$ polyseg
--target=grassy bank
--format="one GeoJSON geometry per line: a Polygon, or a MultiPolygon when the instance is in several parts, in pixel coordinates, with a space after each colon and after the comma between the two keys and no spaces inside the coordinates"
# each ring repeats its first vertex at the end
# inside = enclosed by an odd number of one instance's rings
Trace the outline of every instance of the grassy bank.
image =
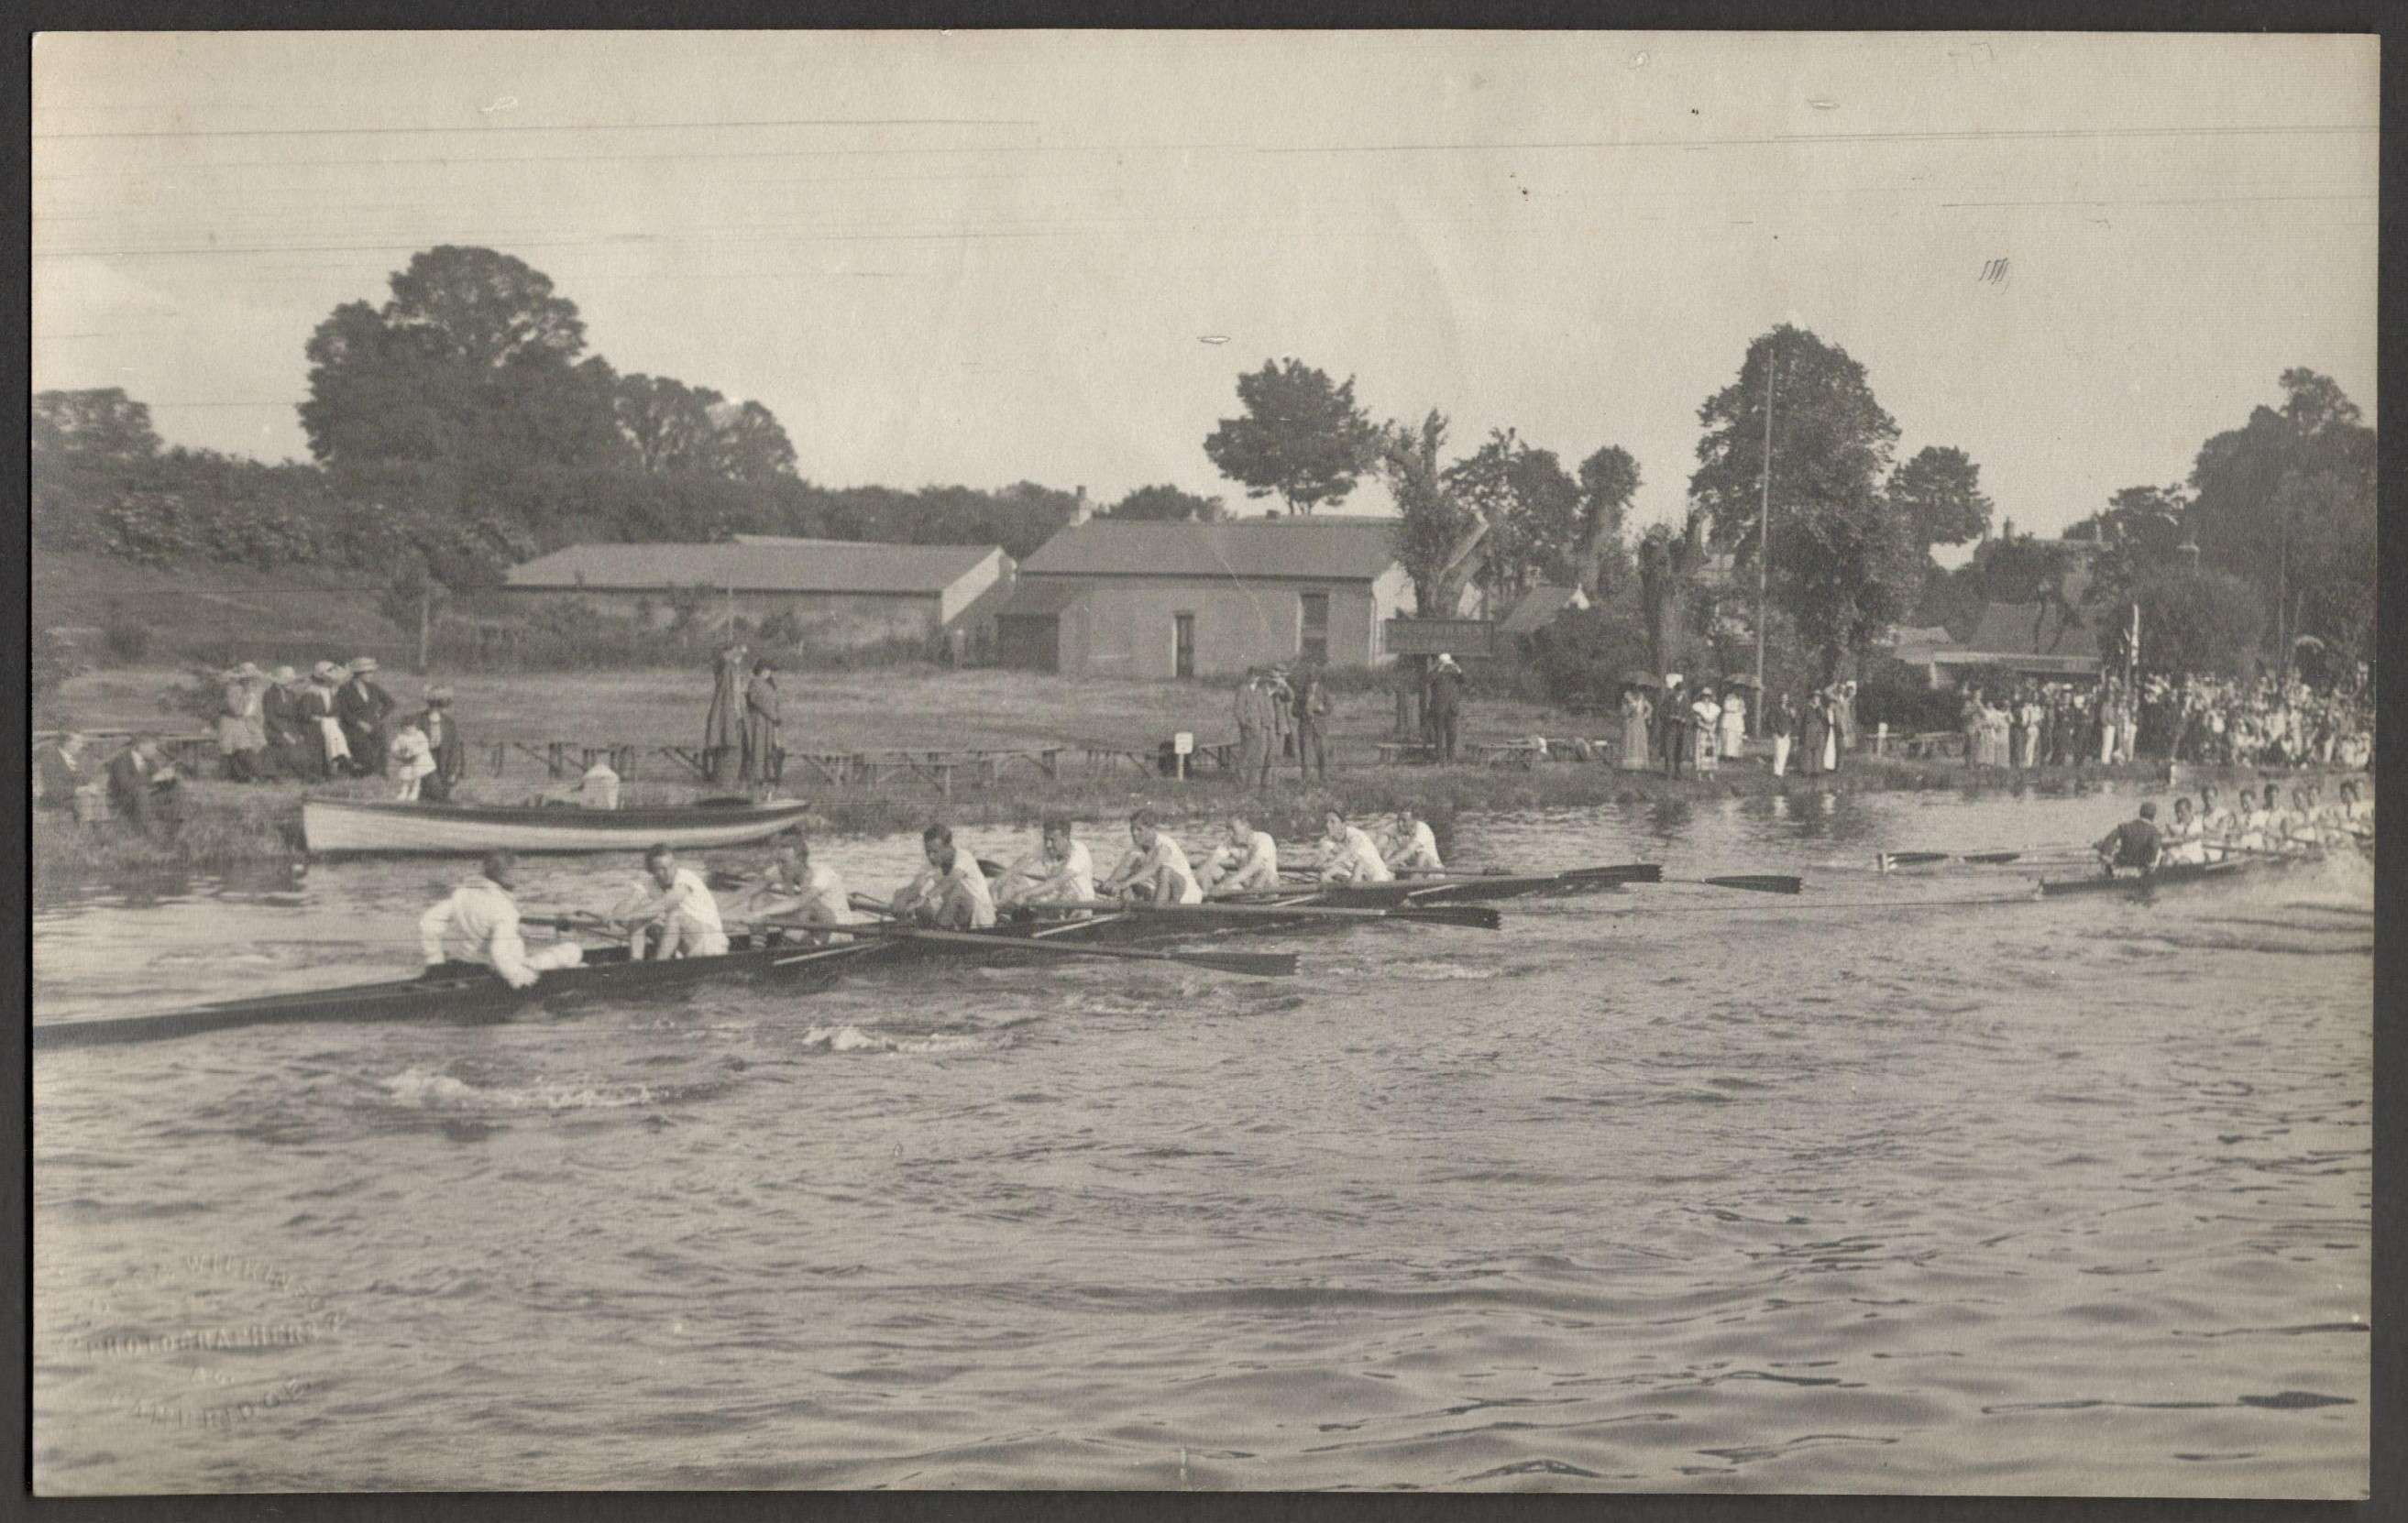
{"type": "MultiPolygon", "coordinates": [[[[1243,800],[1266,828],[1289,840],[1315,833],[1326,807],[1358,816],[1411,804],[1437,821],[1476,812],[1826,792],[2021,787],[2049,791],[2112,779],[2162,784],[2163,763],[2018,774],[1953,762],[1854,760],[1835,777],[1773,779],[1761,757],[1746,759],[1705,778],[1624,772],[1594,762],[1551,762],[1528,768],[1370,764],[1393,726],[1393,702],[1385,692],[1340,694],[1333,713],[1330,780],[1304,788],[1290,763],[1264,793],[1207,773],[1185,782],[1130,772],[1067,773],[1058,782],[1021,771],[1001,786],[959,789],[948,799],[931,786],[900,782],[874,790],[811,788],[790,772],[786,793],[813,800],[822,833],[882,834],[915,830],[936,818],[974,825],[1029,825],[1056,811],[1088,822],[1116,820],[1141,803],[1186,818],[1211,817],[1243,800]]],[[[1147,746],[1183,728],[1211,742],[1231,734],[1228,691],[1219,683],[1082,681],[1013,671],[789,674],[788,748],[835,751],[1147,746]]],[[[389,798],[390,784],[374,779],[333,785],[187,783],[184,830],[174,844],[148,842],[119,824],[87,830],[46,810],[34,822],[32,848],[37,886],[166,869],[204,872],[300,854],[299,806],[305,793],[389,798]]],[[[475,675],[454,680],[457,715],[472,743],[693,744],[697,738],[709,684],[689,670],[642,670],[568,675],[475,675]]],[[[167,669],[103,671],[76,678],[64,696],[77,723],[92,730],[162,724],[158,700],[179,675],[167,669]]],[[[1475,702],[1465,728],[1465,741],[1605,734],[1603,721],[1525,704],[1475,702]]],[[[517,802],[570,788],[523,756],[501,776],[478,761],[460,796],[480,802],[517,802]]],[[[701,790],[691,783],[647,776],[624,789],[625,804],[683,802],[701,790]]],[[[406,704],[418,696],[418,682],[402,677],[390,685],[406,704]]]]}

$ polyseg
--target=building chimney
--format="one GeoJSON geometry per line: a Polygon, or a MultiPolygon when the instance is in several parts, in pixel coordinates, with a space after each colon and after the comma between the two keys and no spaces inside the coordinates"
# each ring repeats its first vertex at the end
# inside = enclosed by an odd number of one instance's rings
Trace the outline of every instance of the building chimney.
{"type": "Polygon", "coordinates": [[[1082,484],[1075,488],[1075,501],[1070,524],[1076,526],[1084,524],[1092,519],[1094,510],[1087,494],[1087,490],[1082,484]]]}

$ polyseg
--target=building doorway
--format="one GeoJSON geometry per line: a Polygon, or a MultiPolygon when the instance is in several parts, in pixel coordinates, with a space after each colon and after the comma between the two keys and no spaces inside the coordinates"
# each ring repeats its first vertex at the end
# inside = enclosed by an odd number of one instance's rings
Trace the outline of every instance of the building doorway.
{"type": "Polygon", "coordinates": [[[1195,675],[1195,614],[1187,612],[1174,614],[1174,676],[1178,678],[1192,678],[1195,675]]]}
{"type": "Polygon", "coordinates": [[[1328,630],[1329,594],[1326,591],[1310,591],[1300,594],[1301,614],[1300,656],[1303,661],[1316,666],[1326,667],[1328,661],[1328,630]]]}

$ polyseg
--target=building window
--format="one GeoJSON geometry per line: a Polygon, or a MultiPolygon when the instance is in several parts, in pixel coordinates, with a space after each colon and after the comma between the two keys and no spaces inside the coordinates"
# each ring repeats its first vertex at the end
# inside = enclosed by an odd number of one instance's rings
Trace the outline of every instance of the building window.
{"type": "Polygon", "coordinates": [[[1329,594],[1326,591],[1312,591],[1300,594],[1301,617],[1300,654],[1303,660],[1316,665],[1326,666],[1328,660],[1328,628],[1329,594]]]}
{"type": "Polygon", "coordinates": [[[1190,678],[1195,676],[1195,615],[1190,612],[1179,612],[1174,615],[1174,677],[1190,678]]]}

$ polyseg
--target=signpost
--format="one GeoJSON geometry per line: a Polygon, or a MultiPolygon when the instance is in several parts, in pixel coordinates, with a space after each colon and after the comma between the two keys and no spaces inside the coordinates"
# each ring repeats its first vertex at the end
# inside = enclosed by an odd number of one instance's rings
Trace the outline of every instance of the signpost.
{"type": "Polygon", "coordinates": [[[1181,732],[1174,734],[1173,741],[1173,750],[1177,760],[1177,776],[1179,780],[1185,781],[1188,775],[1188,758],[1193,754],[1195,744],[1194,733],[1181,732]]]}

